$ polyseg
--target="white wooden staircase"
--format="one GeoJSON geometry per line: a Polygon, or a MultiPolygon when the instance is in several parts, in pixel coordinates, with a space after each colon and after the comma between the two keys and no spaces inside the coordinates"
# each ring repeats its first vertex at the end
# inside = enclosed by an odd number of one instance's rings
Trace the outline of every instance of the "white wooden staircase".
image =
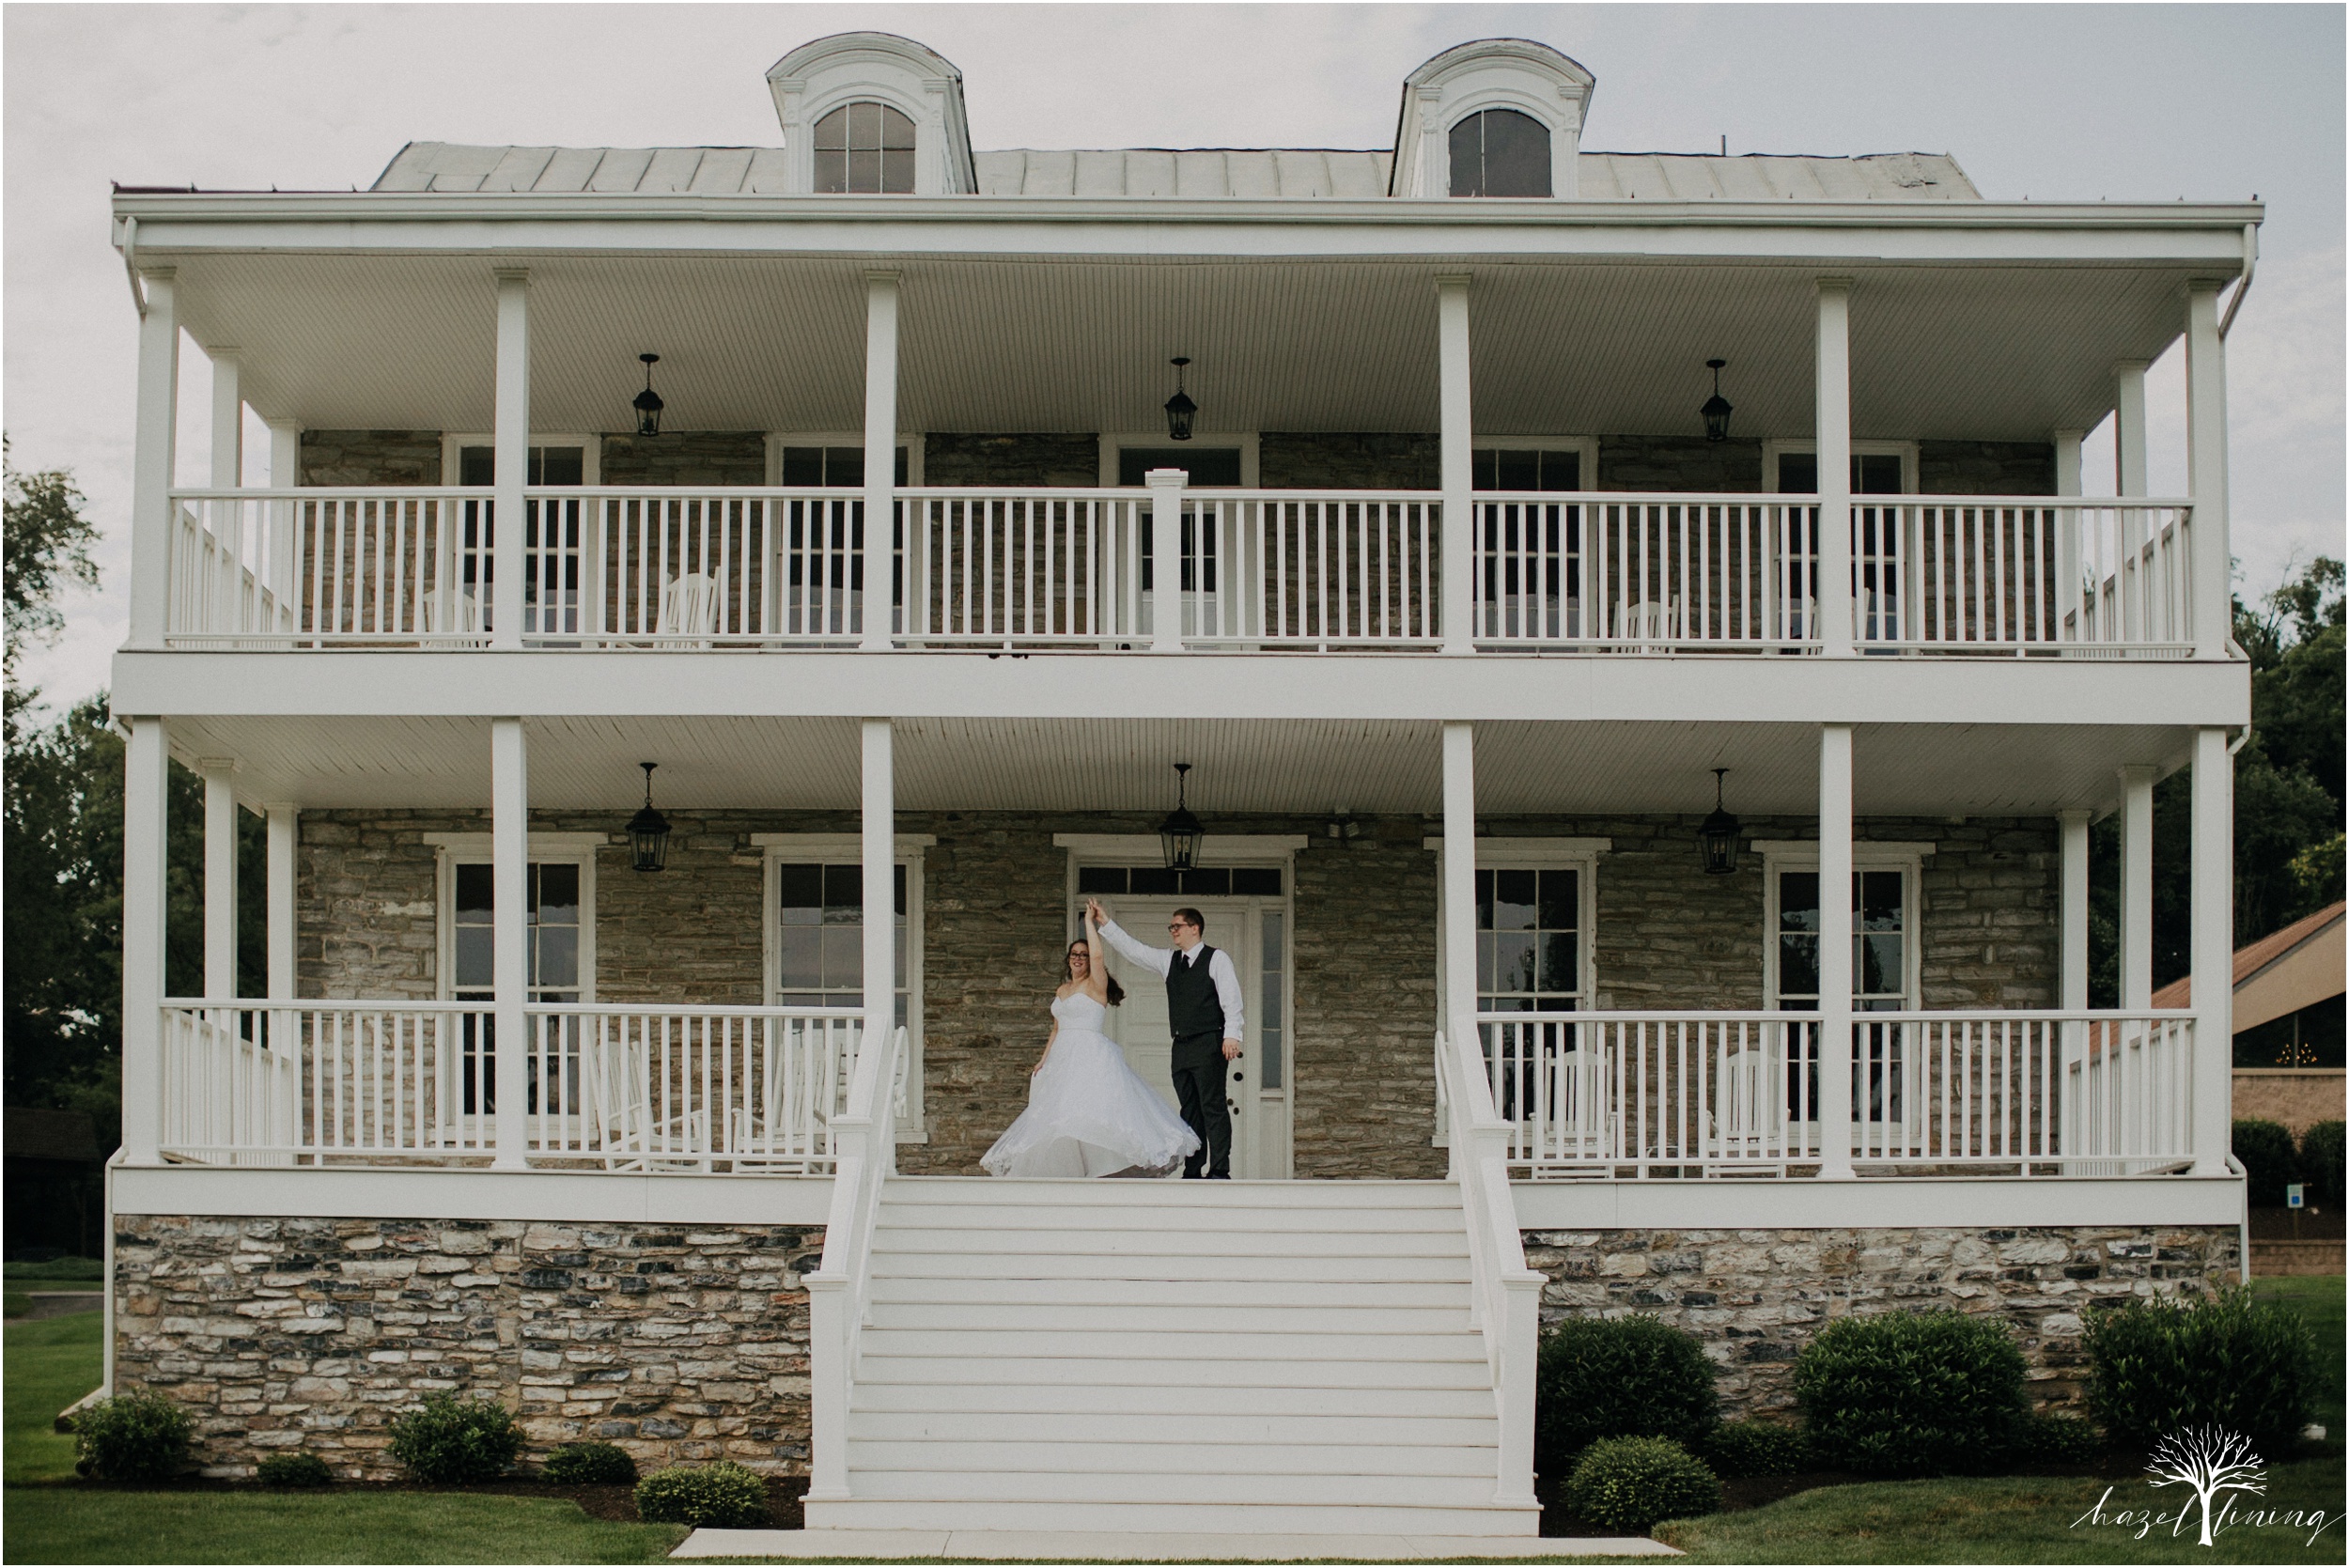
{"type": "Polygon", "coordinates": [[[1462,1188],[1456,1182],[1034,1182],[892,1176],[878,1184],[866,1290],[846,1392],[845,1497],[810,1494],[808,1530],[988,1530],[1351,1536],[1534,1537],[1539,1516],[1530,1495],[1506,1496],[1491,1339],[1475,1325],[1475,1277],[1462,1188]]]}

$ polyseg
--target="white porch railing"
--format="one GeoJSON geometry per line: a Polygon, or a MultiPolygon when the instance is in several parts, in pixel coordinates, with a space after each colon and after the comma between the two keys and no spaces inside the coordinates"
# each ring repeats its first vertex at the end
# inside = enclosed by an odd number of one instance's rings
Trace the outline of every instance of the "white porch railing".
{"type": "MultiPolygon", "coordinates": [[[[1981,1172],[2039,1176],[2139,1174],[2190,1163],[2192,1017],[2185,1013],[2007,1012],[1864,1014],[1853,1021],[1850,1151],[1861,1175],[1981,1172]]],[[[1536,1176],[1625,1178],[1802,1174],[1818,1164],[1828,1135],[1819,1117],[1819,1026],[1815,1017],[1777,1013],[1491,1013],[1480,1015],[1485,1083],[1508,1131],[1509,1161],[1536,1176]]]]}
{"type": "MultiPolygon", "coordinates": [[[[1159,591],[1150,495],[1122,489],[901,489],[868,585],[863,492],[837,489],[596,487],[526,491],[522,637],[538,647],[851,646],[863,638],[868,600],[888,605],[890,639],[899,647],[1143,646],[1153,641],[1159,603],[1173,603],[1179,644],[1198,649],[1418,650],[1441,642],[1441,505],[1433,491],[1183,490],[1172,600],[1159,591]]],[[[1472,516],[1471,642],[1486,650],[1595,653],[1804,650],[1817,644],[1818,504],[1812,496],[1583,493],[1479,494],[1472,516]]],[[[1906,496],[1853,499],[1853,635],[1864,651],[2181,658],[2192,650],[2190,508],[2183,501],[1906,496]]],[[[485,644],[495,624],[493,508],[488,489],[178,490],[166,636],[190,646],[466,646],[485,644]]]]}
{"type": "MultiPolygon", "coordinates": [[[[163,1151],[179,1159],[210,1163],[484,1163],[497,1154],[495,1011],[485,1002],[170,1001],[163,1006],[163,1151]]],[[[525,1160],[531,1164],[654,1172],[723,1170],[791,1173],[829,1171],[836,1158],[832,1128],[843,1104],[845,1063],[854,1055],[861,1017],[856,1010],[581,1005],[531,1007],[523,1060],[525,1160]]]]}

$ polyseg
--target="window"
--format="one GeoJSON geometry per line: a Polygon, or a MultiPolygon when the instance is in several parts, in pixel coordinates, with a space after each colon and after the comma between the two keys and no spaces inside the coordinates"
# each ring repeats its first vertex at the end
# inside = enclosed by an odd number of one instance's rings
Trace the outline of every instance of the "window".
{"type": "Polygon", "coordinates": [[[1081,895],[1112,896],[1128,894],[1156,896],[1283,896],[1283,875],[1280,866],[1194,867],[1181,872],[1159,865],[1082,865],[1078,870],[1078,892],[1081,895]]]}
{"type": "Polygon", "coordinates": [[[1578,868],[1486,869],[1476,870],[1479,1011],[1574,1011],[1582,997],[1580,937],[1583,925],[1580,897],[1581,873],[1578,868]]]}
{"type": "MultiPolygon", "coordinates": [[[[1917,1006],[1916,892],[1921,856],[1930,846],[1858,845],[1850,893],[1853,921],[1853,1009],[1859,1014],[1903,1012],[1917,1006]]],[[[1791,1012],[1812,1011],[1819,1005],[1820,878],[1814,844],[1803,843],[1785,851],[1765,844],[1766,900],[1770,931],[1766,977],[1773,1008],[1791,1012]]],[[[1860,1020],[1854,1025],[1854,1113],[1871,1122],[1900,1121],[1906,1112],[1902,1070],[1891,1028],[1860,1020]]],[[[1806,1028],[1795,1045],[1806,1070],[1788,1074],[1787,1110],[1797,1120],[1815,1120],[1818,1090],[1816,1030],[1806,1028]]]]}
{"type": "MultiPolygon", "coordinates": [[[[1897,452],[1854,452],[1850,457],[1851,494],[1906,494],[1904,456],[1897,452]]],[[[1787,450],[1778,455],[1777,490],[1781,493],[1814,494],[1818,492],[1816,452],[1787,450]]]]}
{"type": "MultiPolygon", "coordinates": [[[[603,834],[534,835],[528,870],[525,929],[531,1004],[569,1004],[593,999],[595,950],[593,846],[603,843],[603,834]]],[[[494,1002],[494,877],[489,834],[433,835],[441,849],[441,987],[443,998],[488,1006],[494,1002]]],[[[469,1114],[494,1110],[494,1073],[488,1061],[495,1049],[494,1019],[485,1016],[467,1016],[462,1024],[462,1110],[469,1114]]],[[[578,1110],[577,1035],[566,1030],[563,1066],[550,1075],[558,1080],[548,1091],[565,1111],[578,1110]]],[[[541,1084],[533,1077],[530,1110],[540,1109],[541,1084]]]]}
{"type": "MultiPolygon", "coordinates": [[[[1285,909],[1267,908],[1261,912],[1260,995],[1258,1001],[1257,1044],[1259,1086],[1272,1092],[1285,1088],[1285,1015],[1283,1005],[1286,989],[1285,909]]],[[[1269,868],[1270,886],[1265,896],[1280,896],[1280,872],[1269,868]]],[[[1257,891],[1240,889],[1237,880],[1245,868],[1234,868],[1235,893],[1257,891]]]]}
{"type": "Polygon", "coordinates": [[[814,191],[819,194],[910,194],[914,191],[915,129],[913,121],[895,108],[875,101],[857,101],[833,110],[817,121],[812,141],[814,191]]]}
{"type": "MultiPolygon", "coordinates": [[[[541,635],[581,630],[583,504],[575,499],[552,502],[534,499],[526,503],[527,579],[524,593],[524,633],[541,635]]],[[[478,631],[487,628],[493,583],[493,505],[488,501],[465,500],[456,565],[459,602],[449,606],[447,629],[478,631]]],[[[530,446],[524,482],[530,488],[576,488],[599,482],[599,441],[585,437],[554,437],[530,446]]],[[[458,485],[488,488],[495,483],[495,450],[492,437],[464,435],[443,438],[443,473],[455,472],[458,485]]],[[[440,605],[427,606],[427,617],[440,630],[440,605]]]]}
{"type": "MultiPolygon", "coordinates": [[[[779,447],[781,469],[779,483],[786,487],[861,487],[864,482],[864,453],[862,445],[804,445],[784,444],[779,447]]],[[[908,447],[901,444],[895,448],[894,483],[901,488],[909,484],[910,462],[908,447]]]]}
{"type": "Polygon", "coordinates": [[[1452,128],[1449,144],[1451,194],[1454,197],[1473,196],[1548,197],[1551,194],[1551,133],[1547,126],[1528,115],[1510,109],[1489,109],[1465,117],[1452,128]]]}
{"type": "Polygon", "coordinates": [[[1472,451],[1473,488],[1479,490],[1523,491],[1572,491],[1586,489],[1582,477],[1583,455],[1581,448],[1477,448],[1472,451]]]}

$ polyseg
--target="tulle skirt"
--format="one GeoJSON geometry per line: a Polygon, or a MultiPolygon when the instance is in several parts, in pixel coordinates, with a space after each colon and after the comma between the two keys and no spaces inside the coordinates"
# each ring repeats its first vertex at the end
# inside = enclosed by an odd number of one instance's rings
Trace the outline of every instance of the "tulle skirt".
{"type": "Polygon", "coordinates": [[[1166,1176],[1201,1147],[1198,1137],[1128,1065],[1117,1045],[1098,1031],[1064,1027],[1044,1066],[1032,1077],[1029,1106],[981,1159],[984,1169],[998,1177],[1094,1177],[1114,1175],[1166,1176]]]}

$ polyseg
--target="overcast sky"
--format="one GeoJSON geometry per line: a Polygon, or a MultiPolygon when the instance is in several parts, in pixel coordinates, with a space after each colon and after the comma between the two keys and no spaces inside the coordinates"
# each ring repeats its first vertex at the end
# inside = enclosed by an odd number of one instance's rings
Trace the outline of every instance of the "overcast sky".
{"type": "MultiPolygon", "coordinates": [[[[239,188],[365,188],[408,140],[578,145],[774,145],[781,140],[762,73],[791,47],[832,32],[876,27],[920,39],[962,69],[976,147],[1391,146],[1400,78],[1436,51],[1478,36],[1518,35],[1557,46],[1596,74],[1584,146],[1601,150],[1777,152],[1947,151],[1990,198],[2262,199],[2269,204],[2257,280],[2229,342],[2234,548],[2248,588],[2264,592],[2295,556],[2341,551],[2343,525],[2343,9],[2337,6],[9,6],[5,8],[5,421],[19,465],[72,469],[104,531],[102,589],[69,598],[67,637],[26,665],[53,701],[71,701],[101,686],[124,628],[136,317],[107,225],[108,180],[239,188]]],[[[2174,349],[2150,378],[2152,489],[2183,493],[2183,375],[2174,349]]],[[[181,474],[204,474],[209,366],[183,343],[181,474]]],[[[2088,489],[2111,492],[2109,422],[2090,441],[2088,489]]]]}

